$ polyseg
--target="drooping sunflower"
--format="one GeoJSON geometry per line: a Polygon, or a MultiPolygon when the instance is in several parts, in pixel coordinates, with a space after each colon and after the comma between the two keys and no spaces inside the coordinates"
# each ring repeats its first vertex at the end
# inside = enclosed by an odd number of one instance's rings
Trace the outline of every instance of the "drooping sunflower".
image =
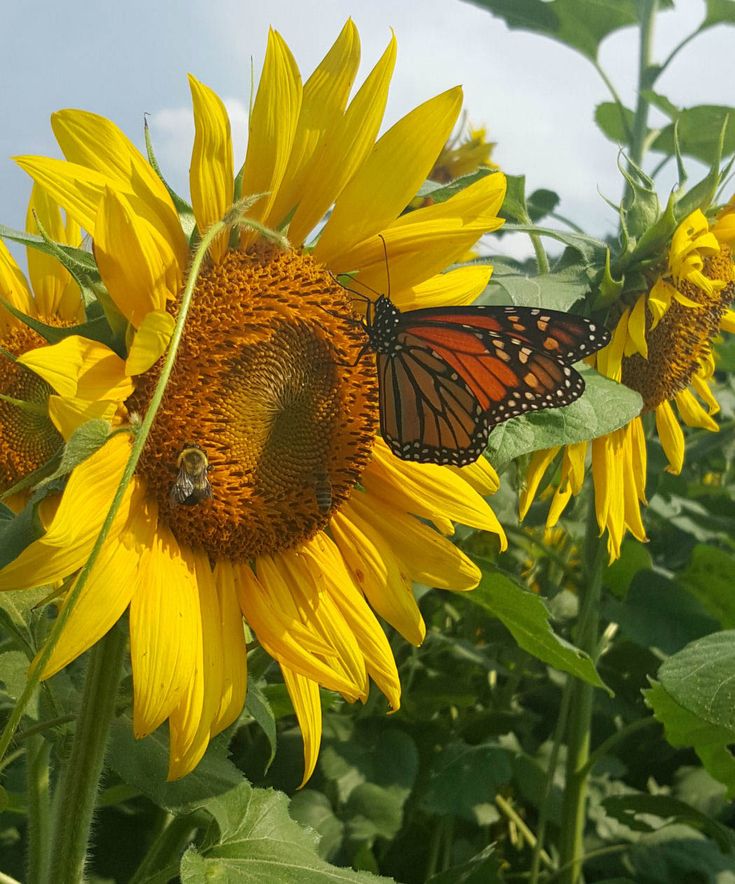
{"type": "Polygon", "coordinates": [[[588,451],[590,449],[596,516],[601,535],[607,530],[609,559],[618,559],[623,538],[628,530],[639,541],[647,540],[640,505],[646,503],[647,451],[643,415],[654,413],[656,431],[668,461],[668,471],[677,474],[682,470],[685,452],[685,438],[681,424],[715,432],[720,428],[713,417],[720,408],[711,383],[715,365],[713,341],[720,331],[735,332],[735,312],[728,306],[735,296],[735,266],[731,249],[735,236],[733,204],[732,200],[711,226],[700,209],[684,218],[673,233],[664,268],[653,278],[649,289],[636,297],[631,306],[622,306],[610,343],[593,357],[596,371],[639,392],[644,402],[641,414],[616,431],[588,442],[536,452],[532,457],[520,502],[521,518],[526,515],[547,469],[561,452],[560,480],[552,498],[546,522],[547,527],[554,527],[572,496],[579,494],[583,484],[588,451]]]}
{"type": "MultiPolygon", "coordinates": [[[[292,248],[279,248],[251,228],[217,239],[198,281],[176,363],[141,460],[105,543],[43,676],[49,677],[92,645],[128,610],[136,737],[142,737],[169,720],[171,779],[194,768],[211,738],[240,714],[247,684],[243,615],[265,650],[279,663],[304,736],[306,780],[315,766],[321,734],[320,684],[351,701],[367,698],[371,677],[395,710],[401,698],[396,666],[377,613],[413,643],[421,643],[426,630],[412,593],[412,580],[454,590],[471,589],[479,580],[478,568],[448,540],[455,521],[495,533],[506,544],[502,528],[483,496],[497,489],[497,477],[485,460],[459,470],[399,461],[376,435],[377,397],[374,363],[369,353],[357,359],[365,340],[349,294],[334,277],[347,272],[365,292],[386,287],[385,249],[390,257],[391,296],[400,307],[471,302],[486,285],[490,270],[479,266],[440,272],[496,227],[506,185],[502,174],[489,175],[444,203],[401,215],[436,159],[460,112],[461,90],[453,88],[412,110],[377,140],[396,54],[394,38],[348,105],[359,60],[358,34],[350,21],[304,86],[293,58],[281,35],[271,31],[259,86],[252,106],[247,153],[241,174],[235,176],[229,121],[221,100],[197,79],[190,78],[196,132],[189,176],[194,225],[181,216],[159,175],[116,126],[102,117],[72,109],[54,114],[51,122],[65,160],[23,156],[17,162],[90,234],[102,282],[129,325],[125,357],[79,336],[28,351],[18,360],[62,395],[85,377],[96,377],[96,401],[115,408],[121,427],[147,408],[170,335],[193,243],[240,195],[261,194],[249,213],[254,222],[285,232],[292,248]],[[174,505],[170,495],[182,449],[198,445],[208,458],[212,496],[193,506],[174,505]]],[[[89,555],[130,453],[130,436],[121,432],[73,471],[60,499],[39,506],[46,533],[0,573],[0,589],[35,586],[73,575],[89,555]]]]}
{"type": "MultiPolygon", "coordinates": [[[[0,494],[7,492],[21,480],[31,475],[59,452],[79,405],[67,387],[65,399],[56,394],[48,383],[16,361],[16,357],[45,343],[44,338],[8,308],[13,308],[45,326],[62,328],[72,326],[84,317],[84,306],[79,287],[67,271],[58,261],[32,248],[27,249],[29,279],[26,278],[6,246],[0,241],[0,364],[0,494]]],[[[37,233],[39,223],[48,236],[61,243],[78,247],[82,238],[79,226],[71,217],[63,218],[59,208],[38,186],[34,185],[28,207],[27,228],[30,233],[37,233]]],[[[82,381],[82,391],[88,401],[95,391],[82,381]]],[[[85,410],[102,416],[92,403],[85,403],[85,410]]],[[[9,502],[18,505],[24,498],[13,495],[9,502]]]]}

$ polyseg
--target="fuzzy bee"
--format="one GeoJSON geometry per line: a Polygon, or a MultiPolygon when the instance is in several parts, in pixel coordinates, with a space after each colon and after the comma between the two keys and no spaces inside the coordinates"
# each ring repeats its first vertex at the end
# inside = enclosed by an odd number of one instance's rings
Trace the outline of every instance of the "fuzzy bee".
{"type": "Polygon", "coordinates": [[[192,506],[212,497],[212,490],[207,474],[211,468],[204,450],[194,443],[186,443],[179,455],[176,463],[178,473],[169,493],[170,502],[174,505],[183,505],[192,506]]]}
{"type": "Polygon", "coordinates": [[[328,476],[323,472],[319,472],[315,478],[315,494],[317,505],[320,511],[325,514],[329,511],[332,505],[332,487],[328,476]]]}

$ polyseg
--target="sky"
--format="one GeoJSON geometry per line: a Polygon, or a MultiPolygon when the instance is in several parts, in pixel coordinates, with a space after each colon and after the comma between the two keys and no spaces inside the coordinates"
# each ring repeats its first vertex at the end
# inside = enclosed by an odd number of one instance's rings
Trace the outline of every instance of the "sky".
{"type": "MultiPolygon", "coordinates": [[[[188,168],[193,132],[187,74],[191,72],[221,95],[232,115],[237,168],[243,159],[252,64],[258,77],[270,24],[281,32],[292,50],[305,80],[351,15],[359,29],[362,45],[361,79],[381,54],[394,28],[399,51],[384,124],[384,129],[422,101],[458,83],[464,86],[465,106],[471,123],[487,126],[491,140],[498,142],[494,158],[506,172],[526,175],[528,191],[541,187],[555,190],[561,197],[560,211],[595,236],[613,232],[616,218],[602,197],[618,200],[621,190],[616,146],[604,138],[592,122],[596,104],[610,99],[604,84],[587,59],[563,45],[529,32],[513,31],[487,12],[462,0],[370,0],[257,0],[124,0],[120,2],[37,0],[2,0],[5,36],[0,65],[0,224],[23,228],[30,181],[10,160],[14,154],[60,155],[49,126],[50,113],[65,106],[83,108],[110,117],[142,148],[143,114],[148,113],[159,162],[171,184],[188,195],[188,168]]],[[[678,105],[733,104],[732,32],[719,25],[690,43],[667,70],[656,88],[678,105]]],[[[637,57],[636,32],[628,27],[612,35],[602,44],[601,62],[628,106],[634,105],[637,57]]],[[[659,60],[704,17],[704,3],[699,0],[678,0],[675,10],[662,13],[658,19],[653,53],[659,60]]],[[[528,253],[527,242],[505,238],[497,243],[497,254],[528,253]]],[[[660,183],[663,200],[674,179],[664,177],[660,183]]],[[[693,166],[690,177],[693,181],[702,167],[693,166]]]]}

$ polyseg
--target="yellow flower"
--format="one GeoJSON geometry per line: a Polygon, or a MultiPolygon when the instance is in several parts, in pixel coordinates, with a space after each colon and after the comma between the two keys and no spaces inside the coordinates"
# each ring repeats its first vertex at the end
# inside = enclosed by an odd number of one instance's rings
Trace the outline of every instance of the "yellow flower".
{"type": "Polygon", "coordinates": [[[460,130],[448,140],[429,174],[429,178],[435,181],[445,183],[478,170],[481,167],[498,168],[491,158],[495,143],[487,141],[487,131],[485,127],[474,128],[470,127],[466,130],[463,125],[460,130]]]}
{"type": "MultiPolygon", "coordinates": [[[[133,482],[44,675],[50,676],[92,645],[129,609],[136,737],[144,736],[169,719],[171,778],[195,767],[211,738],[239,716],[245,694],[246,662],[242,616],[281,668],[304,736],[306,780],[314,769],[321,735],[320,684],[351,701],[366,699],[371,677],[395,710],[401,692],[395,662],[376,612],[413,643],[421,643],[426,630],[412,592],[412,580],[457,591],[473,588],[480,577],[477,567],[448,540],[455,521],[493,532],[506,544],[502,528],[483,497],[497,489],[497,477],[485,460],[459,470],[399,461],[376,436],[377,399],[374,361],[369,354],[356,359],[365,338],[335,273],[356,273],[355,285],[385,288],[384,239],[389,254],[392,295],[397,305],[470,302],[486,286],[489,270],[478,266],[440,273],[485,233],[498,227],[506,179],[497,173],[443,203],[399,217],[431,167],[460,113],[461,91],[457,87],[423,103],[377,140],[397,50],[393,39],[348,106],[347,102],[359,62],[358,34],[350,21],[305,85],[280,34],[271,31],[260,84],[253,104],[242,181],[243,194],[264,194],[249,212],[258,223],[285,231],[294,249],[279,250],[249,229],[218,241],[197,285],[173,373],[133,482]],[[200,445],[209,460],[212,497],[191,506],[175,505],[170,496],[182,447],[200,445]],[[331,207],[331,215],[312,246],[303,245],[331,207]]],[[[66,160],[24,156],[17,161],[90,233],[104,286],[130,325],[127,359],[101,361],[76,339],[28,352],[23,361],[63,396],[92,371],[98,380],[98,398],[143,413],[159,375],[156,361],[167,345],[189,257],[189,244],[165,185],[121,131],[104,117],[67,109],[53,115],[52,125],[66,160]]],[[[120,433],[74,470],[59,501],[40,505],[46,533],[0,573],[0,589],[38,585],[68,576],[87,560],[130,452],[130,436],[120,433]]],[[[225,215],[236,196],[229,120],[219,97],[191,77],[196,134],[189,176],[193,210],[199,232],[225,215]]]]}
{"type": "MultiPolygon", "coordinates": [[[[13,358],[46,343],[40,335],[7,310],[0,307],[0,419],[0,494],[43,465],[62,448],[67,412],[74,402],[63,402],[46,382],[13,358]]],[[[26,279],[6,246],[0,240],[0,301],[49,326],[68,327],[82,320],[84,312],[80,289],[68,272],[56,260],[29,246],[27,256],[30,282],[26,279]]],[[[30,232],[37,234],[39,221],[47,234],[59,242],[77,247],[82,239],[79,227],[70,217],[64,222],[58,207],[39,187],[34,185],[28,207],[27,226],[30,232]]],[[[22,498],[13,496],[11,503],[20,503],[22,498]]]]}
{"type": "MultiPolygon", "coordinates": [[[[597,371],[641,393],[644,403],[642,415],[653,411],[657,433],[668,461],[668,471],[678,474],[682,469],[685,451],[685,439],[681,424],[717,432],[718,425],[712,416],[720,409],[711,386],[714,364],[712,341],[721,330],[735,331],[735,313],[727,307],[735,294],[735,266],[725,232],[724,213],[711,228],[701,210],[696,210],[680,223],[673,235],[665,269],[656,277],[648,291],[638,296],[632,307],[623,308],[609,344],[593,357],[597,371]]],[[[601,534],[607,530],[609,559],[617,559],[626,531],[642,542],[647,539],[639,504],[646,504],[647,452],[643,416],[638,416],[620,429],[586,443],[537,452],[532,457],[520,503],[521,517],[526,515],[548,466],[560,455],[560,481],[554,493],[546,524],[554,527],[567,504],[582,488],[588,447],[590,451],[597,521],[601,534]]]]}

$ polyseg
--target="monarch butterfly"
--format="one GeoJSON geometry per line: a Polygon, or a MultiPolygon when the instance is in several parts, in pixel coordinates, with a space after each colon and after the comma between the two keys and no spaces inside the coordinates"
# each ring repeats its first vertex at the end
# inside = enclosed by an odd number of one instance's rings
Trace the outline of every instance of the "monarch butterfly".
{"type": "Polygon", "coordinates": [[[483,306],[428,308],[400,312],[387,295],[380,295],[374,302],[369,300],[364,326],[370,348],[376,353],[381,435],[397,457],[418,462],[462,466],[475,461],[486,448],[489,432],[499,423],[525,412],[567,405],[583,395],[584,380],[570,365],[602,348],[611,337],[605,329],[584,318],[558,311],[523,307],[483,306]]]}

